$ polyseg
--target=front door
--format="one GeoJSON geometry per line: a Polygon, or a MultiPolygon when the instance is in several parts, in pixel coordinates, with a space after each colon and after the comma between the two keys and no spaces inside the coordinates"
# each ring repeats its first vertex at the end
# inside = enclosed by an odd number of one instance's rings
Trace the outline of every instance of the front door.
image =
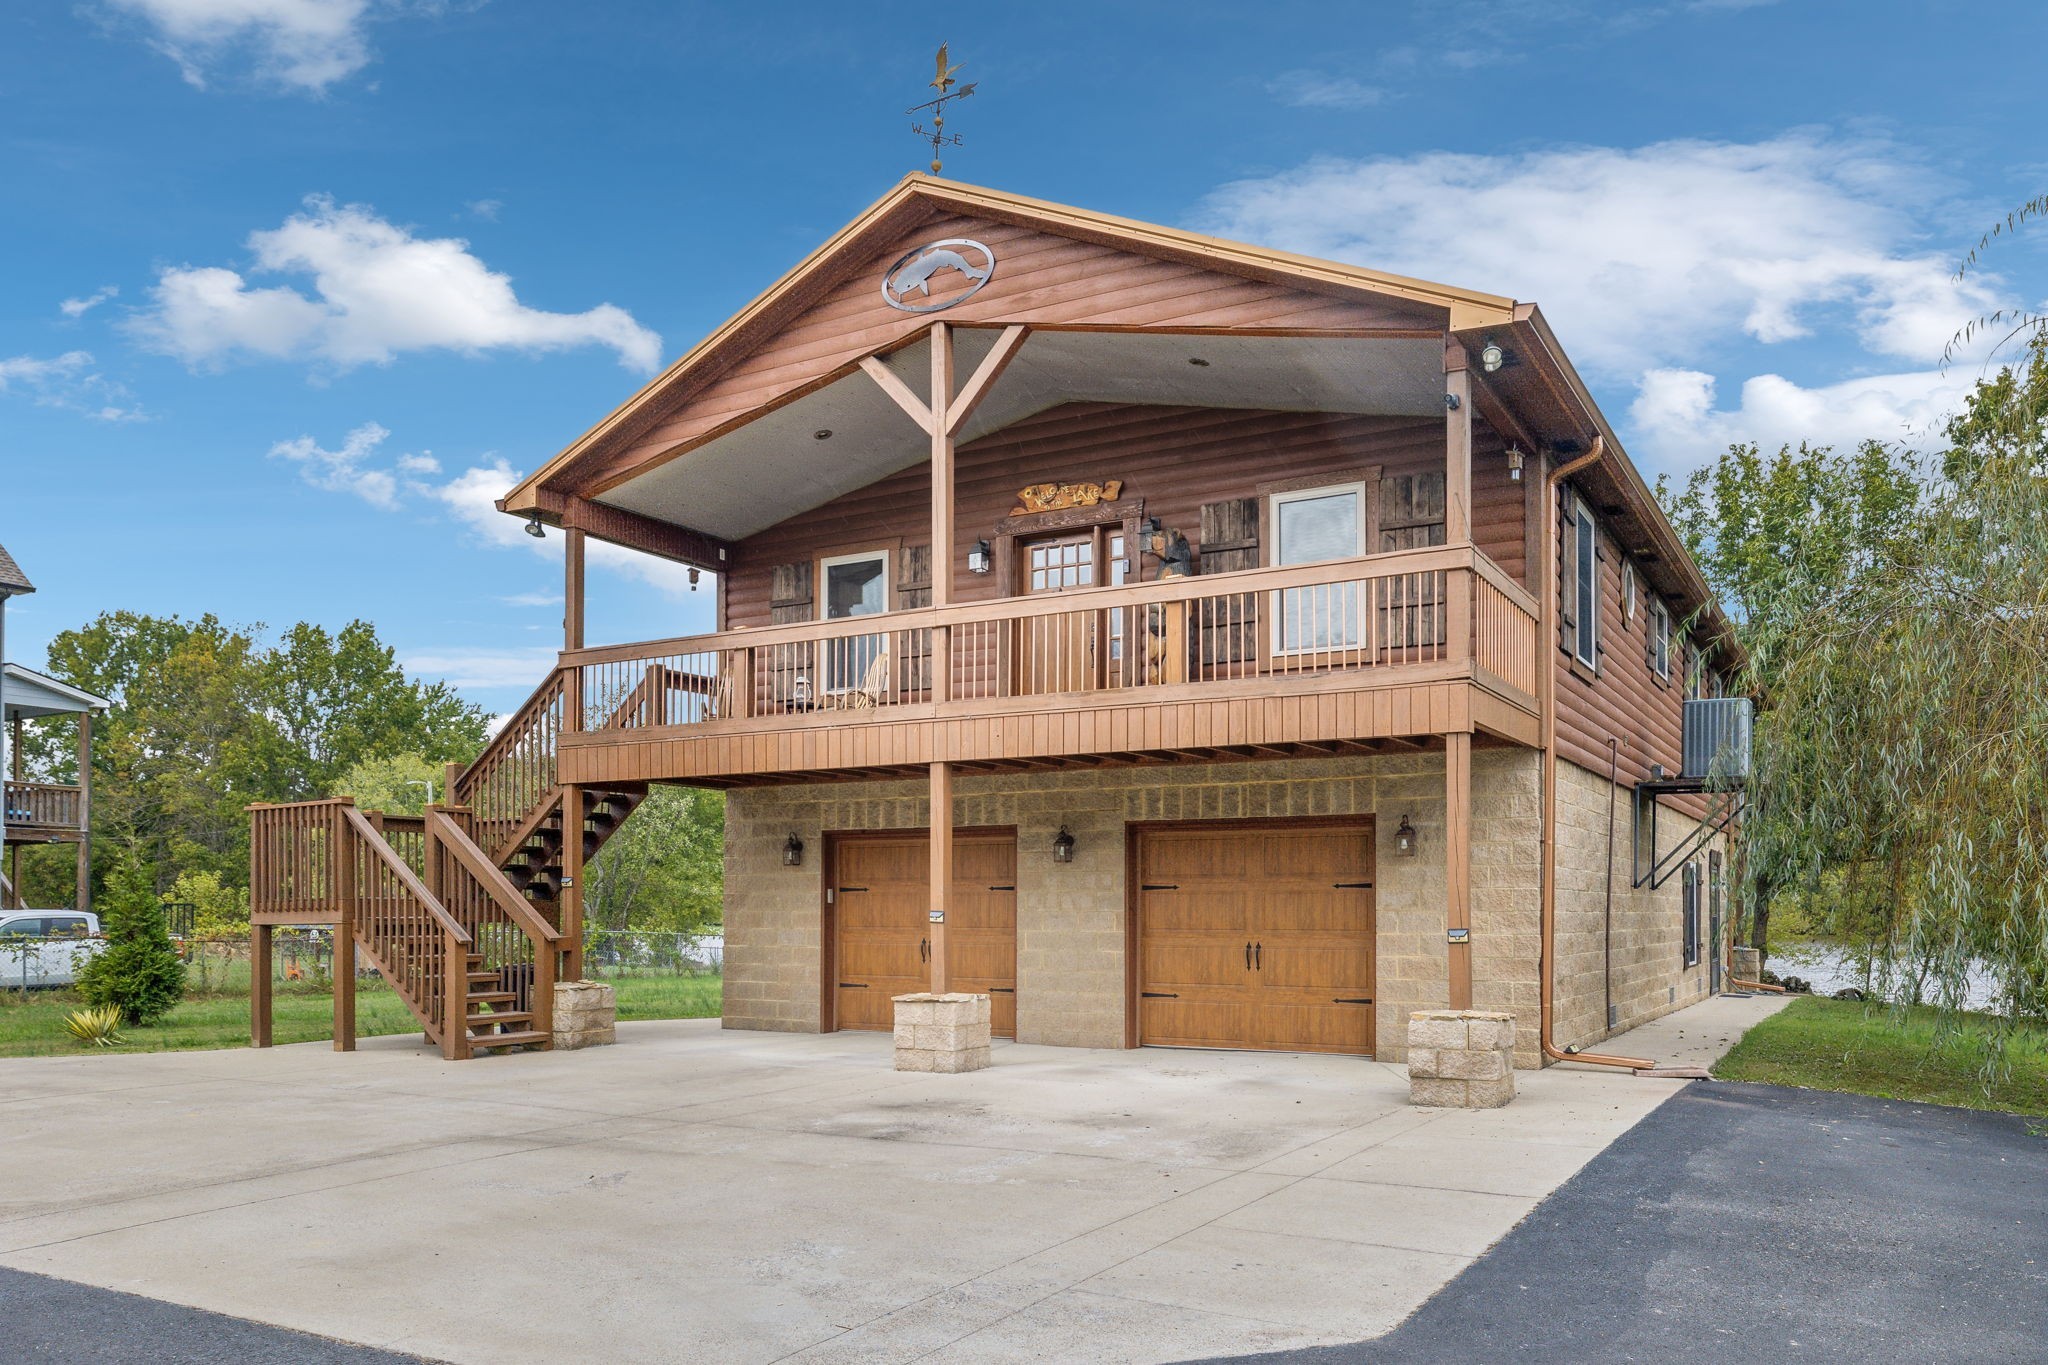
{"type": "MultiPolygon", "coordinates": [[[[832,841],[832,903],[834,919],[833,986],[837,1029],[893,1029],[893,997],[930,989],[929,842],[924,831],[874,836],[843,836],[832,841]]],[[[992,1034],[1015,1036],[1015,836],[1010,831],[968,831],[955,833],[954,877],[947,929],[949,990],[990,994],[992,1034]]]]}
{"type": "MultiPolygon", "coordinates": [[[[1016,695],[1032,695],[1087,690],[1096,672],[1095,622],[1089,612],[1064,612],[1056,614],[1022,618],[1018,623],[1016,695]]],[[[1091,528],[1023,540],[1019,546],[1025,596],[1057,595],[1098,585],[1098,533],[1091,528]]]]}
{"type": "Polygon", "coordinates": [[[1140,972],[1139,1041],[1146,1044],[1370,1054],[1374,1048],[1373,839],[1369,823],[1263,822],[1251,825],[1209,824],[1145,830],[1138,834],[1140,972]]]}

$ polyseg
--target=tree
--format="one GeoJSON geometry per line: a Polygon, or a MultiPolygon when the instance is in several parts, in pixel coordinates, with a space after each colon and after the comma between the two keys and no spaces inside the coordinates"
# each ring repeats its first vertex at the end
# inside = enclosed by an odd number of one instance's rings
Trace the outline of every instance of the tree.
{"type": "Polygon", "coordinates": [[[353,797],[360,809],[415,816],[423,813],[430,789],[436,801],[446,801],[444,766],[414,751],[364,759],[355,763],[332,784],[327,795],[353,797]]]}
{"type": "Polygon", "coordinates": [[[586,923],[591,929],[696,932],[721,917],[724,799],[720,793],[690,788],[656,786],[646,800],[606,844],[586,870],[585,907],[586,923]]]}
{"type": "Polygon", "coordinates": [[[103,920],[107,941],[104,949],[86,961],[77,974],[77,989],[90,1005],[119,1007],[126,1023],[139,1026],[152,1023],[171,1012],[183,995],[185,968],[172,944],[148,876],[138,862],[124,862],[103,900],[103,920]]]}

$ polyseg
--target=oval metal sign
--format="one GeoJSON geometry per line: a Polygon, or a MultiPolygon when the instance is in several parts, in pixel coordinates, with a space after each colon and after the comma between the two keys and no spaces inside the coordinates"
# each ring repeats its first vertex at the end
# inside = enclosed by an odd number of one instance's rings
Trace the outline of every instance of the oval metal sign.
{"type": "Polygon", "coordinates": [[[956,305],[979,291],[994,276],[996,259],[990,247],[971,239],[942,239],[908,251],[885,272],[881,286],[882,297],[891,308],[914,313],[934,312],[956,305]]]}

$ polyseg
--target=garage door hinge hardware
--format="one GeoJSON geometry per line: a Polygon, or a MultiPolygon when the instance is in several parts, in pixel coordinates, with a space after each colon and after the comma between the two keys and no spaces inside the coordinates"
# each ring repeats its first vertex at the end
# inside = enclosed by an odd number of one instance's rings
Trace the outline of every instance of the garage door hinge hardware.
{"type": "Polygon", "coordinates": [[[1141,993],[1141,998],[1178,998],[1177,993],[1167,993],[1146,991],[1141,993]]]}
{"type": "Polygon", "coordinates": [[[841,988],[850,989],[864,989],[868,988],[869,983],[842,982],[838,983],[841,988]]]}
{"type": "Polygon", "coordinates": [[[1368,997],[1364,998],[1335,998],[1332,1003],[1349,1004],[1369,1004],[1373,1003],[1372,998],[1368,997]]]}
{"type": "Polygon", "coordinates": [[[999,885],[997,886],[990,886],[987,890],[994,891],[1015,891],[1015,885],[999,885]]]}
{"type": "Polygon", "coordinates": [[[990,987],[988,989],[990,994],[997,993],[1015,993],[1015,987],[1010,987],[1006,988],[1002,987],[990,987]]]}
{"type": "Polygon", "coordinates": [[[1179,889],[1178,884],[1143,884],[1141,889],[1147,891],[1170,890],[1175,890],[1179,889]]]}
{"type": "Polygon", "coordinates": [[[867,892],[869,888],[862,886],[843,886],[838,889],[842,892],[867,892]]]}
{"type": "Polygon", "coordinates": [[[1334,884],[1335,889],[1372,889],[1374,884],[1369,881],[1364,882],[1338,883],[1334,884]]]}

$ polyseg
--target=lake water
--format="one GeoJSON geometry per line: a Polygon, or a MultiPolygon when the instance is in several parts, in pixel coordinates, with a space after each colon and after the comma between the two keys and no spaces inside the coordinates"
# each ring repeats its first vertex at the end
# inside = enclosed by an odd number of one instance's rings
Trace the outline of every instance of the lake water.
{"type": "MultiPolygon", "coordinates": [[[[1793,975],[1811,982],[1815,995],[1829,995],[1843,988],[1865,988],[1865,978],[1861,963],[1856,957],[1838,945],[1820,942],[1808,942],[1771,950],[1766,966],[1780,977],[1793,975]]],[[[1964,1007],[1974,1010],[1992,1010],[1997,1002],[1997,981],[1989,972],[1980,968],[1973,972],[1964,1007]]]]}

